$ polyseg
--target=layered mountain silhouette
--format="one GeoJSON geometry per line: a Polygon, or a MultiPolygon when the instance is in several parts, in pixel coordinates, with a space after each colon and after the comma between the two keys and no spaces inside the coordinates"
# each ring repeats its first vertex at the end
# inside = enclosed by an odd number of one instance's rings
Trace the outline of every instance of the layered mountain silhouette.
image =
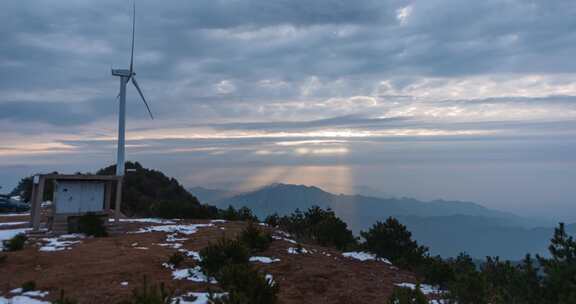
{"type": "MultiPolygon", "coordinates": [[[[357,195],[332,194],[314,186],[296,185],[276,183],[252,191],[241,193],[196,187],[189,190],[203,202],[222,208],[230,206],[237,208],[245,206],[249,208],[261,219],[271,214],[287,215],[298,209],[305,210],[315,205],[334,210],[338,216],[345,220],[355,233],[365,230],[378,221],[383,221],[390,216],[398,218],[413,234],[416,240],[429,247],[431,252],[445,257],[457,255],[461,252],[466,252],[474,257],[497,256],[518,261],[527,253],[537,253],[545,255],[554,224],[525,218],[509,213],[487,208],[472,202],[436,200],[426,202],[410,198],[386,198],[357,195]]],[[[576,233],[576,224],[566,226],[569,233],[576,233]]]]}

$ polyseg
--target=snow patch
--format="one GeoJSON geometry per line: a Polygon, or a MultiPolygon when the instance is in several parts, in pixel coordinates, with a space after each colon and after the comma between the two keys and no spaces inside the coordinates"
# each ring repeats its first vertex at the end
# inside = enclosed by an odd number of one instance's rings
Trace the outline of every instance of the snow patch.
{"type": "Polygon", "coordinates": [[[34,297],[38,297],[42,298],[48,295],[50,293],[47,291],[29,291],[22,293],[23,296],[34,297]]]}
{"type": "Polygon", "coordinates": [[[178,238],[176,233],[172,234],[167,235],[166,240],[168,242],[176,242],[188,240],[188,238],[178,238]]]}
{"type": "Polygon", "coordinates": [[[30,214],[29,212],[26,212],[22,213],[5,213],[1,214],[0,212],[0,217],[4,217],[21,216],[29,216],[30,214]]]}
{"type": "Polygon", "coordinates": [[[350,258],[362,261],[369,261],[371,260],[380,261],[391,265],[392,263],[388,260],[384,258],[379,258],[375,255],[371,253],[365,252],[346,252],[341,254],[345,257],[350,258]]]}
{"type": "Polygon", "coordinates": [[[193,268],[177,269],[172,272],[172,277],[176,280],[180,280],[184,279],[195,282],[206,282],[214,284],[218,283],[217,282],[214,278],[210,278],[203,273],[200,267],[201,266],[197,266],[193,268]]]}
{"type": "Polygon", "coordinates": [[[294,240],[287,238],[279,236],[273,235],[275,236],[272,236],[273,239],[278,240],[283,240],[289,242],[293,244],[297,244],[298,243],[294,240]]]}
{"type": "Polygon", "coordinates": [[[6,226],[10,226],[19,225],[27,224],[30,222],[3,222],[5,223],[0,223],[0,227],[6,226]]]}
{"type": "Polygon", "coordinates": [[[130,284],[128,282],[124,281],[125,282],[121,282],[120,285],[123,286],[127,286],[130,284]]]}
{"type": "Polygon", "coordinates": [[[166,247],[174,249],[178,249],[182,247],[184,245],[180,243],[158,243],[160,244],[156,244],[163,247],[166,247]]]}
{"type": "Polygon", "coordinates": [[[212,220],[209,222],[214,223],[225,223],[228,221],[221,219],[215,219],[217,220],[212,220]]]}
{"type": "MultiPolygon", "coordinates": [[[[209,293],[199,292],[190,292],[188,293],[183,295],[172,299],[172,303],[189,304],[208,304],[209,302],[209,293]]],[[[211,295],[215,298],[219,298],[227,294],[225,293],[215,293],[211,295]]]]}
{"type": "MultiPolygon", "coordinates": [[[[427,295],[432,294],[439,294],[443,293],[443,291],[437,287],[425,284],[420,284],[420,290],[423,294],[427,295]]],[[[395,284],[396,286],[404,288],[408,288],[414,290],[416,289],[417,285],[412,283],[398,283],[400,284],[395,284]]]]}
{"type": "Polygon", "coordinates": [[[40,247],[39,251],[50,252],[66,250],[70,250],[72,245],[80,243],[80,240],[69,240],[72,239],[81,239],[85,237],[84,235],[80,234],[65,234],[67,235],[62,235],[58,237],[50,238],[44,238],[40,240],[47,243],[40,247]]]}
{"type": "Polygon", "coordinates": [[[310,253],[309,251],[304,248],[300,248],[290,247],[287,250],[287,252],[290,254],[306,254],[310,253]]]}
{"type": "Polygon", "coordinates": [[[161,232],[172,233],[181,233],[186,235],[190,235],[196,233],[199,228],[210,227],[214,224],[183,224],[179,225],[167,225],[151,226],[142,228],[133,233],[161,232]]]}
{"type": "MultiPolygon", "coordinates": [[[[155,218],[126,218],[122,219],[118,219],[122,222],[144,223],[165,224],[176,224],[176,220],[170,220],[155,218]]],[[[116,220],[112,218],[108,221],[112,222],[116,220]]]]}
{"type": "Polygon", "coordinates": [[[267,264],[277,262],[281,261],[279,260],[281,259],[267,257],[261,256],[252,256],[254,257],[250,257],[249,261],[252,262],[258,262],[267,264]]]}
{"type": "Polygon", "coordinates": [[[10,293],[15,294],[19,294],[11,298],[0,297],[0,304],[50,304],[50,302],[42,301],[34,298],[42,298],[48,295],[50,293],[47,291],[29,291],[22,293],[22,288],[18,288],[10,291],[10,293]]]}
{"type": "Polygon", "coordinates": [[[265,279],[270,282],[270,285],[274,286],[276,283],[273,278],[272,274],[266,274],[265,279]]]}
{"type": "Polygon", "coordinates": [[[182,248],[177,251],[184,253],[187,257],[190,257],[196,261],[202,261],[202,259],[198,251],[189,250],[182,248]]]}
{"type": "Polygon", "coordinates": [[[0,296],[0,304],[50,304],[50,302],[35,299],[27,296],[21,295],[10,298],[7,298],[0,296]]]}

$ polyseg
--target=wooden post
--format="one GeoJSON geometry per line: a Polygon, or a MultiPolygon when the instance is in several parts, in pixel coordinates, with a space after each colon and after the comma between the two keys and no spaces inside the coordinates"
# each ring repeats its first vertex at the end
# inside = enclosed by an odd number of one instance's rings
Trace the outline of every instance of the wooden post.
{"type": "Polygon", "coordinates": [[[34,227],[35,215],[37,207],[36,201],[37,189],[36,176],[33,176],[32,181],[32,189],[30,198],[31,210],[31,214],[30,227],[34,227]]]}
{"type": "Polygon", "coordinates": [[[41,205],[43,198],[44,188],[45,184],[45,180],[44,176],[40,175],[39,177],[37,189],[36,194],[34,198],[34,205],[35,203],[34,213],[32,217],[33,219],[33,231],[38,231],[40,227],[41,211],[41,205]]]}
{"type": "Polygon", "coordinates": [[[119,177],[118,181],[117,182],[116,194],[115,209],[115,222],[118,223],[119,221],[121,209],[122,191],[122,187],[123,177],[119,177]]]}

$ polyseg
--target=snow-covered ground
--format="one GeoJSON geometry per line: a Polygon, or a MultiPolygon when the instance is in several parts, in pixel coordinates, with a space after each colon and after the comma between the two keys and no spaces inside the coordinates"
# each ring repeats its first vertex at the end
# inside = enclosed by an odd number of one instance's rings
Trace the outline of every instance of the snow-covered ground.
{"type": "Polygon", "coordinates": [[[365,252],[345,252],[341,254],[345,257],[354,259],[362,261],[368,261],[372,260],[376,261],[380,261],[391,265],[392,263],[388,260],[384,258],[379,258],[375,255],[371,253],[365,252]]]}
{"type": "Polygon", "coordinates": [[[0,296],[0,304],[50,304],[50,302],[40,300],[37,298],[42,298],[48,295],[49,292],[45,291],[28,291],[23,293],[21,288],[17,288],[9,292],[15,296],[9,298],[0,296]]]}
{"type": "Polygon", "coordinates": [[[214,284],[218,283],[214,278],[210,278],[203,273],[200,266],[195,266],[197,267],[191,268],[177,269],[172,271],[172,276],[174,280],[182,280],[184,279],[195,282],[208,282],[214,284]]]}
{"type": "Polygon", "coordinates": [[[253,256],[248,260],[251,262],[256,262],[268,264],[270,263],[279,262],[280,260],[281,259],[267,257],[261,256],[253,256]]]}
{"type": "MultiPolygon", "coordinates": [[[[423,294],[427,295],[434,294],[442,294],[443,292],[442,290],[434,286],[429,285],[425,284],[420,284],[420,290],[423,294]]],[[[412,283],[401,283],[397,284],[394,284],[399,287],[408,288],[413,290],[416,289],[417,285],[412,283]]]]}
{"type": "Polygon", "coordinates": [[[30,222],[25,221],[21,221],[19,222],[8,222],[0,223],[0,227],[11,226],[27,224],[30,222]]]}
{"type": "Polygon", "coordinates": [[[307,249],[303,248],[299,248],[291,247],[287,249],[287,252],[290,254],[306,254],[310,253],[307,249]]]}
{"type": "Polygon", "coordinates": [[[276,240],[283,240],[289,242],[293,244],[297,244],[297,242],[295,240],[280,236],[274,235],[271,237],[276,240]]]}
{"type": "Polygon", "coordinates": [[[215,225],[211,224],[182,224],[162,225],[145,227],[138,230],[134,233],[160,232],[171,233],[179,233],[187,235],[193,234],[197,232],[199,228],[210,227],[215,225]]]}
{"type": "MultiPolygon", "coordinates": [[[[209,297],[209,293],[205,292],[190,292],[186,294],[173,299],[173,303],[186,304],[208,304],[209,297]]],[[[225,293],[215,293],[214,292],[213,297],[218,298],[223,296],[227,294],[225,293]]]]}
{"type": "Polygon", "coordinates": [[[81,242],[81,238],[82,239],[86,237],[82,234],[68,234],[64,235],[61,235],[57,237],[49,238],[44,238],[40,241],[45,242],[39,249],[39,251],[50,252],[66,250],[70,250],[72,246],[81,242]]]}

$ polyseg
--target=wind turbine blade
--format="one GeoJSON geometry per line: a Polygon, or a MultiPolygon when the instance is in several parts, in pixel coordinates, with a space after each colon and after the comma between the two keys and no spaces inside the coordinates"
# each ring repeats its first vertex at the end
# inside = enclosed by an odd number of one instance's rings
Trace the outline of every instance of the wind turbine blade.
{"type": "Polygon", "coordinates": [[[133,76],[131,79],[133,84],[137,90],[143,101],[146,107],[151,118],[152,119],[154,119],[153,115],[147,102],[136,80],[133,76]]]}
{"type": "Polygon", "coordinates": [[[135,11],[135,0],[134,0],[133,5],[133,14],[132,35],[131,48],[130,67],[130,76],[128,77],[131,77],[133,72],[134,54],[134,48],[135,30],[135,20],[136,16],[135,11]]]}

